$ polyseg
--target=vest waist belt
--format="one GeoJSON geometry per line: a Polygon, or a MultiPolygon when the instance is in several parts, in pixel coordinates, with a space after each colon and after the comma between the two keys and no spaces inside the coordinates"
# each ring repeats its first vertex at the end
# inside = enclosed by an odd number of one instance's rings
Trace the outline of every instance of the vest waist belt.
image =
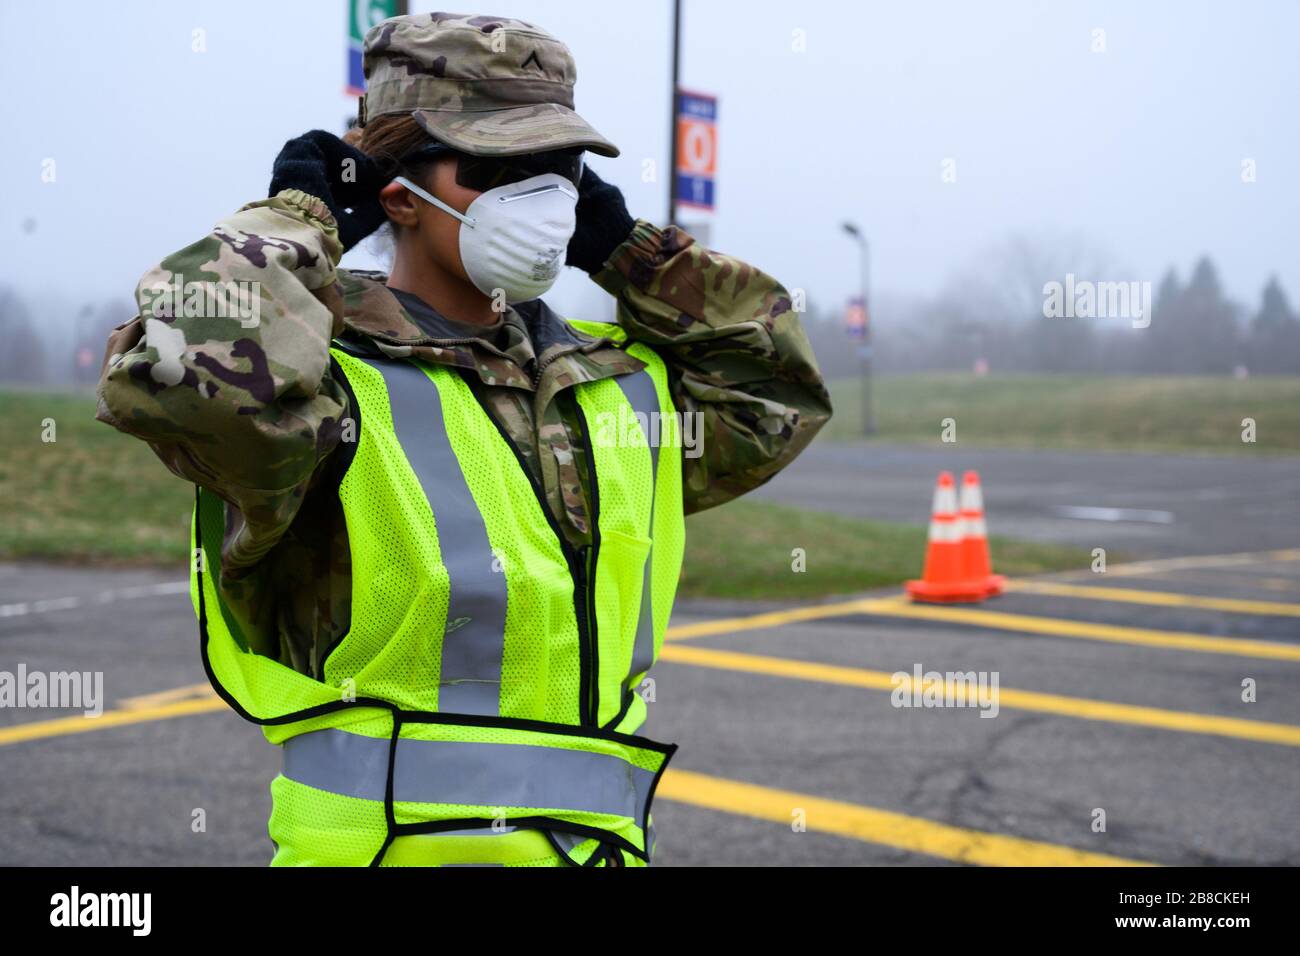
{"type": "MultiPolygon", "coordinates": [[[[393,801],[501,808],[556,809],[605,814],[630,818],[643,828],[647,826],[649,801],[657,773],[610,754],[528,744],[492,743],[399,738],[396,743],[393,777],[393,801]]],[[[391,741],[330,728],[294,736],[283,743],[283,776],[298,783],[345,796],[376,801],[385,801],[391,741]]]]}

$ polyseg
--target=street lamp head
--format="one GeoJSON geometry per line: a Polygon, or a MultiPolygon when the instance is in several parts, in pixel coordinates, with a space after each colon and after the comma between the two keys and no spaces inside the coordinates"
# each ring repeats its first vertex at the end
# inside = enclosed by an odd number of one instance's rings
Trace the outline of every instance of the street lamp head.
{"type": "Polygon", "coordinates": [[[851,222],[845,221],[842,225],[843,230],[854,237],[860,237],[861,233],[857,226],[851,222]]]}

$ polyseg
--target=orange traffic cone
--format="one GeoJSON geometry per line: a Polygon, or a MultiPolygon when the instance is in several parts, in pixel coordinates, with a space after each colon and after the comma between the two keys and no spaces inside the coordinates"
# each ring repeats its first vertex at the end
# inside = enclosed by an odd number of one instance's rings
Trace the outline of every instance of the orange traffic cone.
{"type": "Polygon", "coordinates": [[[946,471],[939,475],[934,494],[926,557],[922,579],[906,581],[906,590],[914,600],[929,602],[977,602],[983,599],[986,593],[985,581],[974,582],[968,579],[964,565],[964,556],[962,522],[957,507],[957,495],[952,474],[946,471]]]}
{"type": "Polygon", "coordinates": [[[985,596],[993,596],[1003,593],[1006,577],[992,573],[979,475],[973,471],[966,471],[963,476],[960,498],[960,515],[963,532],[962,545],[963,576],[972,584],[983,588],[985,596]]]}

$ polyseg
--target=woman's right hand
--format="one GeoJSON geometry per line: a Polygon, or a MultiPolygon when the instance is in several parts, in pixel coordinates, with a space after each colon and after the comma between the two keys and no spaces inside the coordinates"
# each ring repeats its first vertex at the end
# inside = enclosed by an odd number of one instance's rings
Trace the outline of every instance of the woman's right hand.
{"type": "Polygon", "coordinates": [[[387,221],[378,197],[379,191],[391,179],[374,159],[325,130],[313,130],[287,142],[275,159],[269,195],[273,197],[285,189],[297,189],[323,200],[339,224],[339,238],[346,252],[387,221]]]}

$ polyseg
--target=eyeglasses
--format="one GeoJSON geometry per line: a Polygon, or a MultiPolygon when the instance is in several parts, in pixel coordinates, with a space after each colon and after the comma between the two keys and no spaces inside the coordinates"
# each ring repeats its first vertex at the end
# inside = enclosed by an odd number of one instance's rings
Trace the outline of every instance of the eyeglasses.
{"type": "Polygon", "coordinates": [[[480,192],[522,181],[543,174],[557,174],[578,188],[582,175],[584,163],[582,148],[555,150],[509,156],[480,156],[463,153],[436,141],[420,147],[403,157],[399,164],[405,166],[434,159],[441,155],[454,155],[458,157],[456,179],[459,185],[480,192]]]}

